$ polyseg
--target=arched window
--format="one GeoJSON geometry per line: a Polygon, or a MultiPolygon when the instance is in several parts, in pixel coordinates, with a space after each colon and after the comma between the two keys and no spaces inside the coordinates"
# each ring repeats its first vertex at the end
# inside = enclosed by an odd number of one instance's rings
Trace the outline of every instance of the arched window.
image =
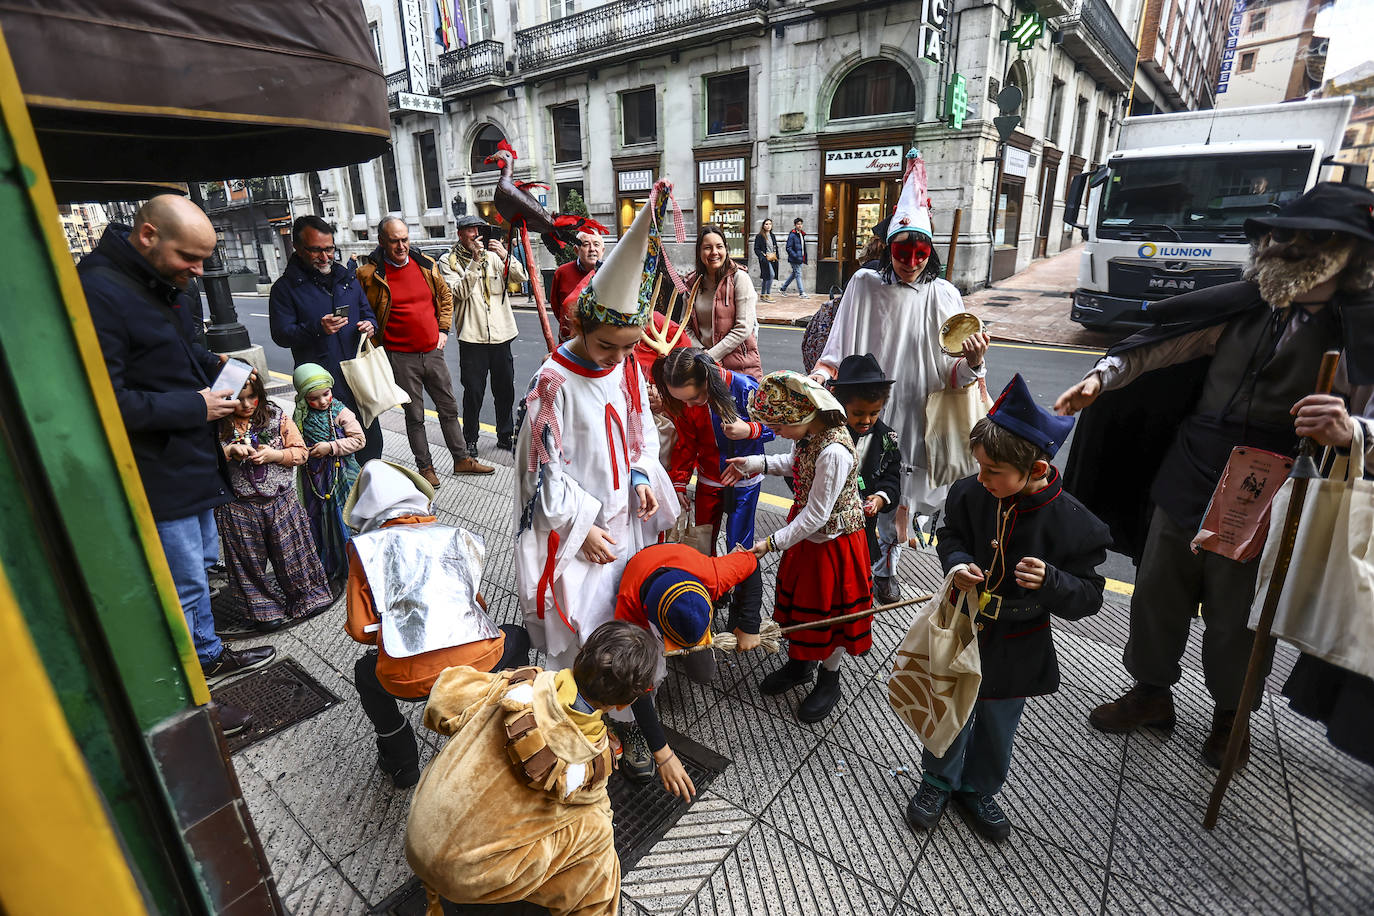
{"type": "Polygon", "coordinates": [[[860,64],[849,72],[841,82],[833,97],[829,116],[831,120],[916,111],[916,92],[911,76],[900,64],[889,60],[875,60],[860,64]]]}
{"type": "Polygon", "coordinates": [[[1026,109],[1026,104],[1029,100],[1030,84],[1029,75],[1024,61],[1018,60],[1011,64],[1006,75],[1005,86],[1014,86],[1021,90],[1022,96],[1022,105],[1014,113],[1023,113],[1026,109]]]}
{"type": "Polygon", "coordinates": [[[496,164],[483,162],[486,158],[496,152],[499,144],[505,137],[499,128],[491,124],[486,124],[478,132],[473,141],[470,166],[473,173],[497,169],[496,164]]]}

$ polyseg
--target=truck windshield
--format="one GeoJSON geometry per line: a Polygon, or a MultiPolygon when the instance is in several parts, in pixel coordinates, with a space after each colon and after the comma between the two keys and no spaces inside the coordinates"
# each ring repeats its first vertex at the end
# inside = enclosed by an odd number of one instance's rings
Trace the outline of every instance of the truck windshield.
{"type": "Polygon", "coordinates": [[[1098,237],[1134,240],[1243,241],[1243,223],[1248,218],[1274,214],[1282,204],[1303,194],[1314,154],[1309,150],[1120,160],[1112,163],[1098,211],[1098,237]]]}

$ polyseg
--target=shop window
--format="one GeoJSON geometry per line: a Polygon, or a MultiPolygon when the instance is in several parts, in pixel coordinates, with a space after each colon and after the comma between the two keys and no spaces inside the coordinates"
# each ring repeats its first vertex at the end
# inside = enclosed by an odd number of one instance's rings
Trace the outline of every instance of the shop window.
{"type": "Polygon", "coordinates": [[[1248,51],[1241,54],[1239,61],[1238,72],[1251,72],[1254,68],[1256,52],[1252,51],[1248,51]]]}
{"type": "Polygon", "coordinates": [[[555,163],[573,162],[580,162],[582,158],[579,109],[576,103],[550,108],[553,132],[555,163]]]}
{"type": "Polygon", "coordinates": [[[387,149],[380,158],[382,175],[382,182],[385,198],[385,208],[388,213],[401,213],[400,193],[395,164],[394,154],[391,149],[387,149]]]}
{"type": "Polygon", "coordinates": [[[748,126],[750,75],[748,70],[724,75],[706,78],[707,104],[707,135],[747,130],[748,126]]]}
{"type": "Polygon", "coordinates": [[[905,68],[893,61],[879,60],[863,63],[853,69],[844,77],[835,93],[830,106],[830,119],[873,116],[915,111],[916,105],[915,85],[905,68]]]}
{"type": "Polygon", "coordinates": [[[356,163],[347,167],[348,180],[350,186],[352,210],[354,215],[365,214],[366,210],[364,193],[360,171],[360,167],[356,163]]]}
{"type": "Polygon", "coordinates": [[[435,137],[432,131],[415,134],[416,150],[420,168],[425,209],[438,209],[443,207],[442,192],[435,137]]]}
{"type": "Polygon", "coordinates": [[[623,144],[627,146],[638,144],[655,142],[657,135],[656,112],[656,93],[653,87],[624,93],[621,96],[623,136],[623,144]]]}
{"type": "Polygon", "coordinates": [[[485,159],[496,152],[501,141],[505,139],[504,135],[495,125],[486,124],[477,133],[473,141],[470,160],[470,168],[473,173],[494,170],[499,167],[494,163],[486,163],[485,159]]]}

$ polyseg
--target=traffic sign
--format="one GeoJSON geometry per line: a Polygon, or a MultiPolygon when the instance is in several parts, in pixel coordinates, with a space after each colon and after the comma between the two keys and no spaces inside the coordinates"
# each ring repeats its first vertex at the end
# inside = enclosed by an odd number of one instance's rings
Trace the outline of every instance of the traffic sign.
{"type": "Polygon", "coordinates": [[[1018,115],[1004,115],[993,118],[1001,142],[1006,142],[1016,128],[1021,122],[1021,117],[1018,115]]]}

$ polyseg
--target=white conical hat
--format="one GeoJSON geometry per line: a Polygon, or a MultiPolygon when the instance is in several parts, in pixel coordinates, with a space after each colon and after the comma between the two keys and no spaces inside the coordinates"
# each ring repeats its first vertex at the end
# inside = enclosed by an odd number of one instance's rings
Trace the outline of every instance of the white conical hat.
{"type": "Polygon", "coordinates": [[[578,299],[578,313],[602,323],[623,327],[646,325],[652,311],[653,280],[656,273],[661,245],[658,225],[671,195],[671,183],[661,179],[655,186],[649,202],[636,215],[631,225],[606,256],[578,299]]]}
{"type": "Polygon", "coordinates": [[[925,164],[918,149],[913,148],[906,155],[907,165],[897,205],[889,221],[887,240],[902,231],[918,231],[929,239],[933,238],[929,209],[928,184],[925,164]]]}

